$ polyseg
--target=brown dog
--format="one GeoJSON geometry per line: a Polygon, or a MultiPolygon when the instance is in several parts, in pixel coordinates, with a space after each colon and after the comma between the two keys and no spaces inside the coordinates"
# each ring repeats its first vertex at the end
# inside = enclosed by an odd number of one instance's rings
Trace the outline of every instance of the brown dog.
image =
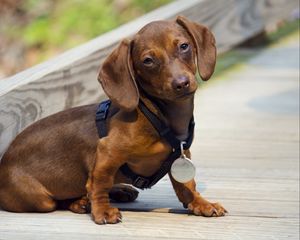
{"type": "MultiPolygon", "coordinates": [[[[112,101],[111,111],[115,113],[107,121],[109,131],[107,136],[99,139],[95,123],[96,104],[74,108],[58,113],[34,123],[17,136],[4,155],[0,165],[0,206],[5,210],[17,212],[48,212],[56,209],[60,200],[69,200],[69,209],[78,213],[86,212],[90,200],[92,217],[97,224],[114,223],[121,221],[121,215],[118,209],[110,206],[109,198],[119,201],[133,201],[137,196],[137,190],[116,183],[133,183],[118,170],[125,162],[134,173],[148,177],[158,170],[172,150],[169,144],[159,136],[157,132],[138,107],[139,99],[142,99],[146,106],[168,125],[179,139],[187,139],[188,126],[193,114],[193,98],[198,85],[195,78],[196,70],[196,58],[200,75],[203,80],[208,80],[213,73],[216,59],[215,41],[211,32],[203,26],[189,21],[183,17],[179,17],[174,21],[159,21],[150,23],[143,28],[130,40],[123,40],[105,61],[99,75],[99,80],[105,92],[112,101]]],[[[226,211],[220,204],[207,202],[196,190],[194,180],[184,184],[176,181],[169,175],[180,202],[196,215],[213,216],[223,216],[226,211]]],[[[190,157],[190,151],[186,150],[186,155],[190,157]]]]}

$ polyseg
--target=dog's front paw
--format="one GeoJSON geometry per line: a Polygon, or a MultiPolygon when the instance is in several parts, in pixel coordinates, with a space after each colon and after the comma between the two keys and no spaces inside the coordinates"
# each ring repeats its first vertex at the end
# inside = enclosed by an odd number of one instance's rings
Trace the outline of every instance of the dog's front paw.
{"type": "Polygon", "coordinates": [[[196,199],[195,200],[188,204],[188,209],[194,213],[194,214],[199,216],[214,217],[224,216],[227,212],[227,211],[223,206],[218,203],[209,203],[211,202],[196,199]]]}
{"type": "Polygon", "coordinates": [[[122,216],[118,208],[108,207],[99,208],[96,210],[92,210],[92,217],[96,224],[113,224],[117,223],[122,222],[122,216]]]}

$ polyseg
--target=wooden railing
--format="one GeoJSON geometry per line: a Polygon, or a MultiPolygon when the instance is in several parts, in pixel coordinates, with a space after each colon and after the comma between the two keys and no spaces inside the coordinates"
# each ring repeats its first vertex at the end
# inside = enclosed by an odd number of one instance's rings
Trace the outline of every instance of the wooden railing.
{"type": "Polygon", "coordinates": [[[11,141],[20,131],[33,122],[56,112],[75,106],[96,102],[104,98],[104,94],[96,79],[99,67],[107,55],[121,39],[129,37],[136,32],[144,25],[154,20],[171,19],[178,15],[183,15],[194,21],[199,22],[209,27],[216,37],[218,52],[223,52],[263,31],[266,27],[290,16],[291,12],[298,7],[298,0],[179,0],[162,7],[116,29],[62,54],[48,61],[33,67],[4,80],[0,80],[0,157],[11,141]]]}

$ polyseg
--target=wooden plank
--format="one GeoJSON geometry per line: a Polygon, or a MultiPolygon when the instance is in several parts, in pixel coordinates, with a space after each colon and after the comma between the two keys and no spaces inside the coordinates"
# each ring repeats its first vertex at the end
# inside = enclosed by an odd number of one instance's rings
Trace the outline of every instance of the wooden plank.
{"type": "Polygon", "coordinates": [[[281,0],[266,1],[254,0],[221,0],[217,1],[203,0],[179,0],[141,17],[93,40],[69,51],[53,59],[18,74],[10,78],[0,81],[0,157],[11,141],[20,131],[33,122],[61,110],[76,106],[99,101],[104,95],[96,79],[97,73],[101,63],[116,44],[123,38],[129,37],[148,22],[160,19],[170,19],[180,14],[189,17],[192,21],[200,22],[210,27],[216,36],[219,53],[226,50],[263,30],[266,25],[288,17],[290,13],[297,5],[297,0],[291,0],[285,3],[281,0]],[[286,10],[282,11],[283,5],[286,10]]]}
{"type": "MultiPolygon", "coordinates": [[[[299,209],[299,178],[289,179],[291,178],[277,178],[276,171],[270,170],[262,170],[257,174],[255,170],[239,169],[235,169],[229,168],[229,163],[222,174],[218,174],[218,168],[207,169],[198,167],[196,182],[198,182],[197,188],[208,200],[221,202],[226,208],[230,212],[230,216],[252,216],[285,218],[286,217],[298,217],[299,209]],[[241,175],[233,177],[239,173],[241,175]]],[[[114,204],[122,209],[137,211],[174,212],[186,212],[176,197],[169,180],[165,178],[150,190],[140,191],[139,197],[137,201],[133,203],[119,204],[114,204]]]]}
{"type": "Polygon", "coordinates": [[[251,217],[235,216],[219,218],[208,218],[193,216],[188,217],[184,214],[174,214],[138,212],[123,212],[124,222],[120,224],[114,225],[99,226],[93,223],[88,215],[79,215],[57,211],[50,214],[44,214],[48,216],[46,217],[41,214],[22,214],[4,213],[1,215],[2,221],[0,225],[1,239],[20,239],[24,240],[41,239],[81,239],[85,238],[94,239],[199,239],[222,239],[227,240],[241,239],[245,240],[262,239],[290,239],[297,240],[299,236],[299,221],[295,218],[288,218],[284,219],[272,218],[251,217]]]}

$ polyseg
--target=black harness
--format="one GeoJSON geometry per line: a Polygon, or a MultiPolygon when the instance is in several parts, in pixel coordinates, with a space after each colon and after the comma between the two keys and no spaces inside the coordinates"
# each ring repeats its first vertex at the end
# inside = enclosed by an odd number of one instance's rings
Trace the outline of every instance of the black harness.
{"type": "MultiPolygon", "coordinates": [[[[172,163],[181,155],[181,141],[178,139],[176,137],[169,127],[164,124],[155,114],[148,109],[144,103],[140,99],[138,107],[141,111],[146,117],[154,127],[160,136],[160,137],[165,139],[169,143],[172,148],[172,151],[166,160],[162,164],[159,170],[151,176],[147,177],[139,175],[133,172],[126,163],[120,167],[120,169],[123,175],[132,180],[132,185],[136,187],[141,189],[150,188],[154,185],[170,171],[172,163]]],[[[111,104],[111,100],[105,100],[99,104],[96,114],[96,124],[98,132],[100,138],[107,136],[108,132],[106,125],[106,120],[109,112],[109,108],[111,104]]],[[[192,143],[193,139],[194,127],[195,123],[193,118],[189,122],[188,138],[184,141],[183,148],[185,150],[189,149],[192,143]]]]}

